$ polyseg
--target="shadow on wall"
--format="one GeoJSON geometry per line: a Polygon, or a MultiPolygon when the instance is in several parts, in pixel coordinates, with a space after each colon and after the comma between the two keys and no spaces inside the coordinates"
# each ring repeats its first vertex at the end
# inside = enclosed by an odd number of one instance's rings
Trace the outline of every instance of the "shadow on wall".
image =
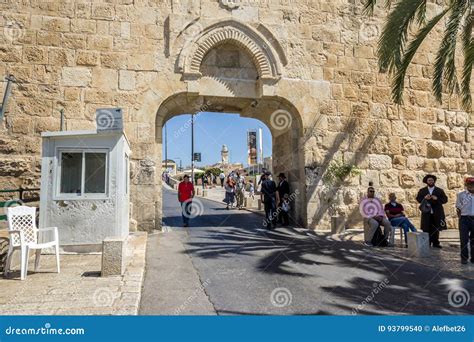
{"type": "MultiPolygon", "coordinates": [[[[297,229],[256,230],[243,222],[235,215],[206,215],[194,220],[191,229],[196,229],[191,242],[186,242],[186,252],[197,258],[210,259],[235,258],[245,256],[251,256],[257,260],[255,267],[262,273],[288,276],[301,278],[301,285],[307,279],[314,282],[314,287],[333,297],[338,298],[337,303],[326,300],[325,305],[331,305],[330,312],[341,312],[363,314],[382,314],[393,313],[423,315],[430,314],[471,314],[474,310],[474,300],[462,307],[457,308],[450,305],[448,299],[449,288],[442,283],[442,279],[458,279],[464,288],[472,293],[474,289],[474,280],[463,279],[457,274],[428,267],[417,263],[386,255],[383,249],[367,248],[359,243],[332,240],[328,236],[316,235],[307,230],[297,229]],[[214,229],[203,226],[209,224],[209,220],[222,222],[226,219],[226,226],[233,227],[226,230],[219,230],[218,235],[214,229]],[[379,289],[367,305],[360,306],[378,285],[379,289]]],[[[171,217],[170,220],[179,220],[179,217],[171,217]]]]}
{"type": "MultiPolygon", "coordinates": [[[[361,120],[354,118],[349,118],[343,127],[340,133],[338,133],[331,147],[327,150],[323,161],[314,163],[305,167],[305,172],[307,181],[309,177],[309,183],[307,187],[308,198],[311,198],[317,191],[323,176],[334,157],[337,152],[349,152],[349,149],[343,148],[345,141],[350,148],[351,152],[355,152],[352,157],[343,161],[347,164],[351,164],[359,166],[362,161],[364,156],[368,153],[369,147],[373,144],[379,133],[379,129],[378,125],[366,128],[361,125],[361,120]],[[356,141],[355,137],[363,133],[363,139],[359,142],[356,141]]],[[[321,223],[324,216],[329,210],[330,204],[321,200],[319,205],[310,222],[310,226],[314,227],[321,223]]],[[[358,221],[360,217],[358,209],[354,209],[346,218],[358,221]]],[[[343,182],[334,183],[334,189],[343,185],[343,182]]],[[[309,132],[309,136],[313,135],[316,130],[316,126],[309,132]]]]}

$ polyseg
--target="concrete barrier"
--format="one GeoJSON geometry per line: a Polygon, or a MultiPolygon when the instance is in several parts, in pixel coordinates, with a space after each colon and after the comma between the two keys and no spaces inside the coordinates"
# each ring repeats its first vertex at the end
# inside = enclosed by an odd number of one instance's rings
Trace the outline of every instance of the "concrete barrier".
{"type": "Polygon", "coordinates": [[[110,237],[103,240],[102,249],[102,260],[101,277],[123,275],[125,270],[126,246],[127,236],[123,237],[110,237]]]}
{"type": "Polygon", "coordinates": [[[208,195],[208,190],[203,190],[202,192],[202,196],[205,197],[209,196],[208,195]]]}
{"type": "Polygon", "coordinates": [[[429,257],[430,253],[429,234],[424,232],[409,232],[407,237],[408,241],[408,251],[410,256],[421,257],[429,257]]]}

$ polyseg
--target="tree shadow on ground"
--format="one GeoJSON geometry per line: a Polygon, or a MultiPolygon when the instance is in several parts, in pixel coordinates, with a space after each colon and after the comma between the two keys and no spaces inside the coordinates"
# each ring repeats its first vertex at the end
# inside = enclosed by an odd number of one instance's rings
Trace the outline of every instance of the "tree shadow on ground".
{"type": "Polygon", "coordinates": [[[206,259],[233,258],[250,255],[256,262],[251,264],[260,272],[268,274],[288,276],[314,280],[314,286],[331,296],[341,300],[327,302],[329,306],[338,311],[356,314],[385,314],[389,313],[410,314],[472,314],[474,307],[473,301],[469,301],[459,308],[452,305],[452,290],[463,290],[469,294],[474,293],[473,281],[446,270],[442,270],[399,258],[385,252],[384,248],[370,248],[352,241],[335,241],[328,236],[318,235],[303,228],[278,228],[274,230],[261,229],[258,225],[259,220],[245,221],[241,215],[204,215],[191,222],[192,237],[186,243],[187,253],[194,257],[206,259]],[[446,280],[456,280],[458,286],[453,288],[446,285],[446,280]]]}

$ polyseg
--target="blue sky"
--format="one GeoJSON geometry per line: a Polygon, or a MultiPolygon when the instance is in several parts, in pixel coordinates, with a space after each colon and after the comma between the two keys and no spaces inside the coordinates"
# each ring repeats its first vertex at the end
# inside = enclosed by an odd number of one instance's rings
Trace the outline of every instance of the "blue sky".
{"type": "MultiPolygon", "coordinates": [[[[210,113],[205,112],[195,116],[195,152],[201,152],[202,158],[202,162],[196,164],[197,166],[210,165],[221,161],[220,152],[223,144],[227,145],[230,152],[230,162],[240,162],[247,166],[247,130],[262,128],[263,134],[263,143],[264,157],[271,156],[272,150],[272,139],[270,131],[267,126],[260,121],[255,119],[240,117],[238,114],[210,113]]],[[[180,115],[173,118],[166,122],[167,127],[168,145],[168,159],[173,159],[179,164],[179,158],[182,159],[183,167],[190,165],[191,159],[191,138],[190,115],[180,115]]],[[[165,157],[164,128],[163,129],[163,158],[165,157]]]]}

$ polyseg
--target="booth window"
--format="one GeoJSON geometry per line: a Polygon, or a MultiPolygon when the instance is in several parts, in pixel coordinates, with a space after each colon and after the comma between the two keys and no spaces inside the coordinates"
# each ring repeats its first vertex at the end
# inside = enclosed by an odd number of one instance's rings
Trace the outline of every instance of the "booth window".
{"type": "Polygon", "coordinates": [[[88,197],[88,195],[105,195],[107,190],[107,151],[89,151],[61,151],[60,155],[59,172],[60,176],[59,183],[59,191],[60,195],[73,194],[80,196],[88,197]]]}

